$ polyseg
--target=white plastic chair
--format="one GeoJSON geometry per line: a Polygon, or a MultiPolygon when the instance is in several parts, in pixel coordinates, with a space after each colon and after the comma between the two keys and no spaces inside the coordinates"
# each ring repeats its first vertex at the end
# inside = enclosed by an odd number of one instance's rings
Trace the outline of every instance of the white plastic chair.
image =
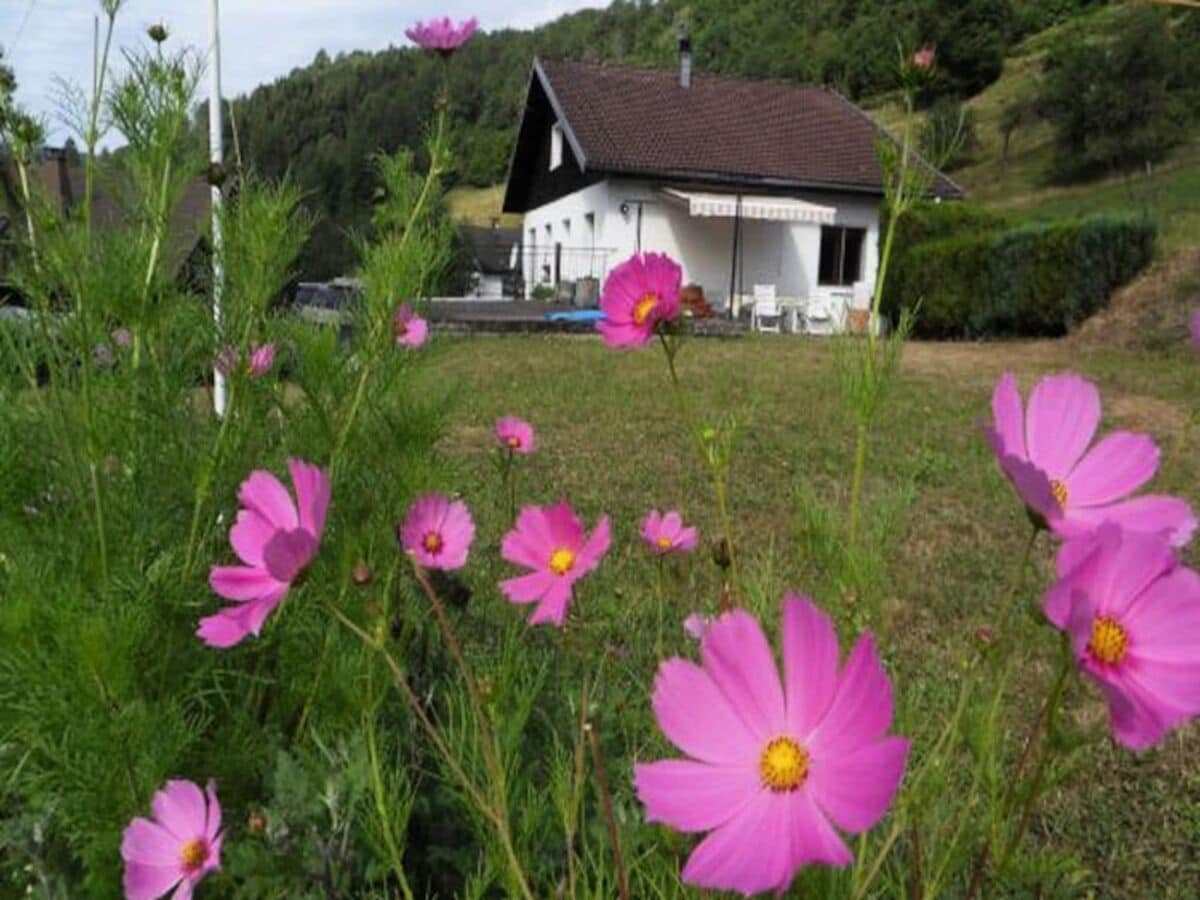
{"type": "Polygon", "coordinates": [[[779,306],[774,285],[754,285],[754,303],[752,317],[752,329],[756,331],[773,333],[778,334],[782,333],[783,315],[779,306]]]}
{"type": "Polygon", "coordinates": [[[809,299],[806,311],[806,332],[815,335],[833,335],[836,325],[830,302],[827,298],[818,296],[809,299]]]}

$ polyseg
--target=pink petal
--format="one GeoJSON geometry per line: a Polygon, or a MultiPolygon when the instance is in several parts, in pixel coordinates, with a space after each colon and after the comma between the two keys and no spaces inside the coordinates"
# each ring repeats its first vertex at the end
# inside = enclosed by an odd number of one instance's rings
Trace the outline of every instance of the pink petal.
{"type": "MultiPolygon", "coordinates": [[[[222,821],[222,809],[217,796],[215,782],[209,781],[206,786],[207,812],[205,835],[211,846],[217,840],[222,821]]],[[[219,858],[219,845],[216,849],[216,854],[219,858]]]]}
{"type": "Polygon", "coordinates": [[[249,567],[262,568],[262,549],[274,534],[276,530],[269,522],[252,509],[245,508],[238,512],[235,524],[230,531],[230,543],[238,557],[249,567]]]}
{"type": "Polygon", "coordinates": [[[200,879],[195,875],[183,877],[170,900],[191,900],[193,893],[195,882],[200,879]]]}
{"type": "Polygon", "coordinates": [[[1088,577],[1076,580],[1087,595],[1095,614],[1115,616],[1123,621],[1130,607],[1150,584],[1177,566],[1177,557],[1163,536],[1123,531],[1110,523],[1097,530],[1096,538],[1099,549],[1094,568],[1088,577]]]}
{"type": "Polygon", "coordinates": [[[149,866],[170,865],[177,866],[182,841],[158,823],[140,817],[132,820],[124,831],[121,846],[121,855],[124,860],[142,863],[149,866]]]}
{"type": "Polygon", "coordinates": [[[126,900],[156,900],[167,893],[183,876],[177,859],[170,865],[152,866],[134,862],[126,862],[125,866],[123,884],[126,900]]]}
{"type": "Polygon", "coordinates": [[[1046,519],[1053,526],[1061,516],[1061,510],[1046,473],[1031,463],[1013,456],[1002,456],[998,458],[1002,469],[1016,488],[1018,495],[1026,506],[1046,519]]]}
{"type": "Polygon", "coordinates": [[[255,599],[278,589],[280,583],[264,569],[239,566],[222,567],[218,566],[210,570],[209,582],[213,591],[226,599],[242,601],[255,599]]]}
{"type": "Polygon", "coordinates": [[[642,526],[642,537],[648,543],[656,546],[661,533],[662,519],[661,514],[656,510],[651,510],[644,519],[642,526]]]}
{"type": "Polygon", "coordinates": [[[1029,401],[1026,419],[1026,441],[1029,460],[1053,479],[1064,480],[1091,442],[1100,420],[1101,408],[1099,393],[1094,384],[1074,374],[1043,377],[1033,389],[1029,401]]]}
{"type": "Polygon", "coordinates": [[[592,570],[597,566],[609,549],[611,542],[611,526],[608,516],[602,516],[591,534],[577,554],[576,571],[580,577],[592,570]]]}
{"type": "Polygon", "coordinates": [[[697,546],[698,540],[698,531],[696,527],[689,527],[683,529],[680,533],[675,547],[680,551],[689,552],[697,546]]]}
{"type": "Polygon", "coordinates": [[[704,762],[742,767],[756,766],[765,744],[750,731],[708,672],[691,662],[676,658],[661,663],[655,680],[652,703],[657,722],[669,741],[689,756],[704,762]]]}
{"type": "Polygon", "coordinates": [[[532,573],[503,581],[500,585],[501,591],[510,602],[521,604],[531,603],[541,599],[560,578],[549,571],[537,571],[532,573]]]}
{"type": "Polygon", "coordinates": [[[569,504],[563,502],[543,508],[545,526],[552,544],[551,550],[562,547],[577,549],[582,545],[585,539],[584,529],[580,521],[571,508],[569,504]]]}
{"type": "Polygon", "coordinates": [[[1114,502],[1132,494],[1153,478],[1158,465],[1159,449],[1148,436],[1126,432],[1114,432],[1103,439],[1084,456],[1065,481],[1070,506],[1098,506],[1114,502]]]}
{"type": "Polygon", "coordinates": [[[1094,530],[1107,521],[1131,532],[1152,533],[1166,532],[1172,545],[1180,548],[1189,543],[1197,527],[1197,519],[1190,505],[1180,498],[1157,495],[1143,495],[1132,499],[1107,506],[1078,509],[1070,508],[1061,521],[1053,523],[1056,532],[1065,537],[1076,537],[1094,530]]]}
{"type": "Polygon", "coordinates": [[[996,385],[993,392],[992,403],[994,434],[998,441],[997,451],[1023,459],[1027,457],[1025,438],[1024,434],[1025,424],[1021,397],[1014,376],[1011,372],[1005,372],[996,385]]]}
{"type": "Polygon", "coordinates": [[[635,787],[640,800],[646,808],[646,821],[663,823],[683,832],[707,831],[726,823],[747,803],[763,791],[759,774],[754,766],[729,767],[686,760],[666,760],[635,766],[635,787]]]}
{"type": "Polygon", "coordinates": [[[891,737],[851,753],[812,759],[809,782],[817,805],[840,828],[853,834],[872,828],[883,816],[892,802],[903,776],[910,743],[905,738],[891,737]]]}
{"type": "Polygon", "coordinates": [[[706,632],[701,644],[701,652],[705,668],[740,717],[763,745],[784,731],[786,719],[784,697],[777,666],[770,646],[757,619],[744,610],[735,610],[717,618],[706,632]]]}
{"type": "Polygon", "coordinates": [[[853,855],[816,803],[810,789],[804,788],[794,794],[795,801],[791,806],[792,819],[791,832],[793,865],[798,868],[803,865],[814,864],[836,867],[844,867],[853,863],[853,855]]]}
{"type": "Polygon", "coordinates": [[[692,852],[682,872],[682,880],[689,885],[717,890],[731,890],[747,894],[786,889],[798,868],[793,855],[794,824],[791,808],[794,796],[761,791],[731,819],[714,830],[692,852]]]}
{"type": "Polygon", "coordinates": [[[287,592],[285,584],[266,596],[233,606],[227,607],[215,615],[202,619],[197,630],[197,636],[210,646],[223,649],[236,645],[251,634],[258,635],[266,618],[278,605],[287,592]]]}
{"type": "Polygon", "coordinates": [[[319,467],[293,458],[288,460],[288,466],[296,493],[298,511],[299,525],[319,540],[323,532],[331,497],[331,483],[326,472],[319,467]]]}
{"type": "Polygon", "coordinates": [[[1136,751],[1147,749],[1162,740],[1171,725],[1171,710],[1162,708],[1153,695],[1147,693],[1138,683],[1127,677],[1127,673],[1110,673],[1109,679],[1100,681],[1100,686],[1108,702],[1111,723],[1115,739],[1126,748],[1136,751]]]}
{"type": "Polygon", "coordinates": [[[274,474],[263,470],[255,470],[242,484],[239,491],[239,500],[242,505],[255,511],[275,528],[290,530],[298,527],[299,521],[297,511],[288,492],[274,474]]]}
{"type": "Polygon", "coordinates": [[[315,555],[317,548],[316,538],[307,530],[298,529],[291,531],[278,531],[263,549],[264,565],[270,576],[278,582],[289,583],[309,564],[315,555]]]}
{"type": "Polygon", "coordinates": [[[682,528],[682,519],[680,515],[677,511],[670,511],[663,517],[661,525],[664,532],[673,539],[677,537],[682,528]]]}
{"type": "Polygon", "coordinates": [[[890,726],[893,715],[892,689],[870,636],[865,634],[856,644],[839,679],[835,696],[825,715],[807,742],[813,758],[827,758],[839,754],[852,753],[879,740],[890,726]]]}
{"type": "Polygon", "coordinates": [[[1148,662],[1181,663],[1200,662],[1200,574],[1191,569],[1179,567],[1157,579],[1141,593],[1137,601],[1121,620],[1130,635],[1130,653],[1137,660],[1148,662]]]}
{"type": "Polygon", "coordinates": [[[152,803],[153,812],[159,824],[183,843],[193,840],[204,834],[207,820],[207,809],[204,795],[198,786],[187,780],[172,780],[167,782],[166,786],[155,794],[152,803]]]}
{"type": "Polygon", "coordinates": [[[825,714],[834,697],[840,648],[832,620],[807,598],[788,593],[783,600],[782,630],[784,681],[787,711],[786,732],[803,737],[810,734],[825,714]]]}
{"type": "Polygon", "coordinates": [[[530,625],[549,623],[561,627],[566,618],[568,606],[572,598],[572,581],[562,577],[556,576],[529,620],[530,625]]]}

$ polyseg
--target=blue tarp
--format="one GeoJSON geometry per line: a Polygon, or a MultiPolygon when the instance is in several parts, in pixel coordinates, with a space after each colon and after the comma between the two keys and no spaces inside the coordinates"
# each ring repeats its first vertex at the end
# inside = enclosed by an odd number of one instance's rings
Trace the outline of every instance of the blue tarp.
{"type": "Polygon", "coordinates": [[[555,322],[593,322],[600,321],[605,319],[605,315],[602,310],[595,309],[590,310],[581,310],[557,312],[548,312],[544,314],[544,318],[548,321],[555,322]]]}

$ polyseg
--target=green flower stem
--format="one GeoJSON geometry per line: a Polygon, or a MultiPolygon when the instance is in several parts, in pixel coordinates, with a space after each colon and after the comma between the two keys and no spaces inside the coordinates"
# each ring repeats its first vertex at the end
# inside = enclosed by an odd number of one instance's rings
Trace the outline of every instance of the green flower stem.
{"type": "Polygon", "coordinates": [[[1064,635],[1061,642],[1061,660],[1058,672],[1052,684],[1048,697],[1009,779],[1009,793],[1013,792],[1038,736],[1039,732],[1044,730],[1043,745],[1034,770],[1030,789],[1021,809],[1017,826],[1010,836],[997,861],[997,869],[1002,870],[1024,835],[1041,794],[1046,771],[1053,756],[1053,746],[1049,743],[1055,734],[1062,698],[1068,677],[1075,668],[1075,663],[1068,638],[1064,635]]]}
{"type": "Polygon", "coordinates": [[[656,658],[661,660],[663,656],[664,632],[664,622],[666,601],[665,582],[665,559],[663,555],[658,555],[656,562],[657,623],[656,658]]]}
{"type": "MultiPolygon", "coordinates": [[[[905,92],[907,112],[902,143],[899,175],[890,193],[890,213],[873,294],[870,317],[867,324],[868,351],[863,361],[864,375],[874,394],[874,380],[878,375],[875,365],[876,338],[873,323],[879,315],[898,225],[911,199],[906,193],[907,170],[912,140],[912,126],[914,100],[911,90],[905,92]]],[[[862,492],[865,475],[871,426],[876,410],[876,403],[872,402],[869,409],[859,409],[851,487],[848,532],[848,542],[851,548],[857,547],[861,518],[862,492]]]]}
{"type": "Polygon", "coordinates": [[[509,522],[515,522],[516,516],[516,483],[515,456],[513,450],[509,449],[505,451],[504,474],[504,478],[507,484],[507,489],[509,504],[509,522]]]}
{"type": "Polygon", "coordinates": [[[376,737],[375,716],[373,711],[365,728],[370,765],[372,786],[379,823],[387,851],[391,859],[391,867],[398,880],[401,891],[406,900],[413,900],[414,895],[406,877],[403,864],[403,855],[396,841],[393,833],[391,816],[388,807],[386,792],[379,763],[376,737]]]}
{"type": "Polygon", "coordinates": [[[234,416],[236,391],[236,382],[231,380],[225,415],[221,417],[221,423],[206,467],[202,470],[195,489],[190,529],[182,576],[185,582],[190,576],[195,560],[200,529],[200,522],[204,504],[207,500],[211,489],[213,474],[220,464],[226,436],[234,416]]]}
{"type": "Polygon", "coordinates": [[[727,470],[722,462],[710,453],[702,431],[691,414],[675,365],[677,346],[673,346],[665,335],[660,332],[659,337],[666,357],[674,394],[684,423],[692,434],[701,460],[709,472],[718,508],[718,512],[730,563],[730,582],[734,589],[740,584],[738,574],[737,557],[727,493],[726,474],[727,470]]]}
{"type": "Polygon", "coordinates": [[[451,775],[483,815],[491,822],[497,833],[512,876],[525,900],[535,900],[512,843],[511,830],[506,813],[497,809],[463,768],[409,684],[401,666],[386,648],[334,606],[329,605],[328,610],[344,626],[359,638],[366,648],[380,654],[391,672],[394,684],[409,706],[421,727],[427,734],[451,775]]]}
{"type": "Polygon", "coordinates": [[[1034,525],[1028,538],[1004,605],[1004,611],[997,624],[1002,630],[1002,636],[1008,634],[1015,609],[1019,602],[1035,544],[1041,530],[1038,526],[1034,525]]]}
{"type": "MultiPolygon", "coordinates": [[[[434,137],[431,146],[430,166],[419,195],[410,213],[397,249],[397,255],[402,255],[417,222],[430,202],[433,187],[443,175],[443,156],[448,115],[447,105],[443,103],[437,113],[434,137]]],[[[373,323],[366,343],[367,355],[346,417],[335,441],[329,465],[331,477],[335,477],[335,466],[343,451],[365,394],[367,385],[378,355],[377,345],[383,325],[382,321],[373,323]]]]}
{"type": "Polygon", "coordinates": [[[99,140],[99,116],[104,94],[104,89],[116,18],[120,5],[114,5],[107,12],[107,24],[102,53],[99,59],[94,61],[93,93],[87,132],[84,136],[87,149],[85,161],[85,186],[83,208],[83,216],[86,227],[91,231],[95,175],[96,148],[99,140]]]}
{"type": "Polygon", "coordinates": [[[591,727],[587,731],[598,788],[601,795],[602,807],[609,836],[618,885],[618,889],[620,900],[630,900],[628,878],[622,855],[619,834],[613,807],[611,794],[595,728],[591,727]]]}

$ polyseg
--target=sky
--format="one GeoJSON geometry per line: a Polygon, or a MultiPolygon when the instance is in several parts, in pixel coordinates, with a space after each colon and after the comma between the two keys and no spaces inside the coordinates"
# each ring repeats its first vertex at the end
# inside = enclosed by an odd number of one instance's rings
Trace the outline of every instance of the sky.
{"type": "MultiPolygon", "coordinates": [[[[236,97],[310,62],[321,48],[333,56],[343,51],[384,49],[391,45],[407,45],[404,29],[415,21],[443,14],[462,19],[475,14],[486,31],[507,27],[528,28],[582,8],[607,6],[607,0],[221,0],[223,94],[236,97]]],[[[54,99],[56,75],[82,86],[91,86],[93,19],[99,8],[99,0],[0,0],[0,44],[19,81],[18,100],[25,108],[47,119],[53,141],[66,137],[59,125],[54,99]]],[[[210,0],[128,0],[119,15],[115,46],[145,46],[145,28],[161,21],[171,29],[173,46],[191,45],[208,54],[210,0]]]]}

